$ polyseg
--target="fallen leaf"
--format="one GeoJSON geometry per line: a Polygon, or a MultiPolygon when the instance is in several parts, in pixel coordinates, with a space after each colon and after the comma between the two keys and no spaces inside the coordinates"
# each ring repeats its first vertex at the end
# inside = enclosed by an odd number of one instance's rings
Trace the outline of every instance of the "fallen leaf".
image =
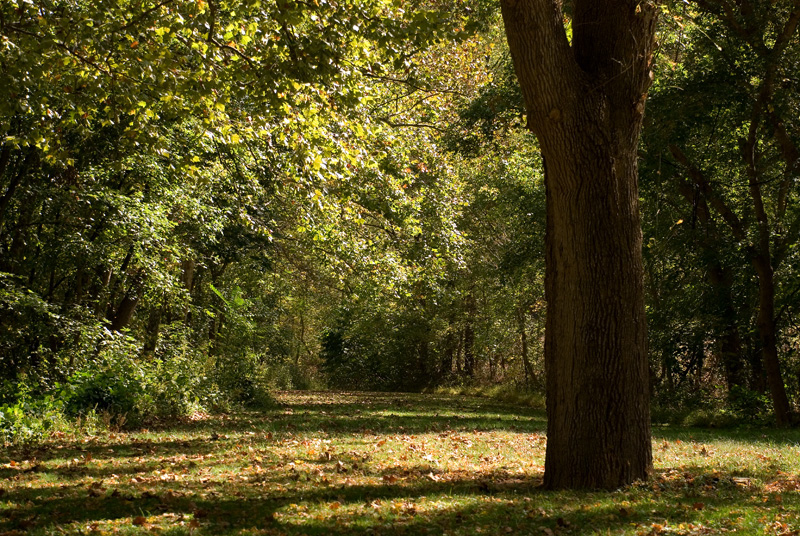
{"type": "Polygon", "coordinates": [[[142,526],[146,524],[146,518],[142,516],[138,516],[133,518],[132,523],[133,525],[138,526],[142,526]]]}

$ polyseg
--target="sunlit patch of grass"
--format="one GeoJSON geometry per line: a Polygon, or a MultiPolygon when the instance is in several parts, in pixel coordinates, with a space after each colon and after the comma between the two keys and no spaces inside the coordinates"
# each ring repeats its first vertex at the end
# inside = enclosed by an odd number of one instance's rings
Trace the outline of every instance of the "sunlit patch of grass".
{"type": "Polygon", "coordinates": [[[0,535],[88,534],[253,535],[401,534],[462,535],[497,534],[765,534],[786,536],[800,529],[800,435],[799,431],[743,430],[709,431],[685,428],[656,428],[654,439],[655,472],[651,480],[611,492],[547,492],[540,489],[546,443],[543,412],[484,399],[456,396],[347,393],[286,393],[277,394],[280,407],[179,424],[171,428],[119,434],[101,433],[94,436],[56,437],[36,448],[0,451],[0,535]]]}
{"type": "Polygon", "coordinates": [[[499,385],[481,386],[470,386],[470,385],[450,387],[441,387],[434,390],[438,394],[490,398],[504,403],[540,409],[545,409],[545,401],[544,396],[541,392],[521,389],[509,385],[497,384],[499,385]]]}

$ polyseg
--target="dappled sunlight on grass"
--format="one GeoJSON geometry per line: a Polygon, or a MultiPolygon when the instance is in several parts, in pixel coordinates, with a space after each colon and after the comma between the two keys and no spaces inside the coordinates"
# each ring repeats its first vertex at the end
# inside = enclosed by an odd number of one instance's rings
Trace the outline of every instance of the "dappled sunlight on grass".
{"type": "Polygon", "coordinates": [[[105,433],[92,437],[55,437],[39,446],[0,451],[0,535],[43,534],[367,534],[716,534],[727,533],[789,535],[800,529],[800,435],[799,431],[745,430],[714,431],[682,428],[656,429],[653,443],[656,469],[652,479],[614,492],[545,492],[540,488],[546,443],[543,412],[480,399],[438,395],[279,392],[277,405],[267,410],[204,418],[170,427],[126,433],[105,433]]]}

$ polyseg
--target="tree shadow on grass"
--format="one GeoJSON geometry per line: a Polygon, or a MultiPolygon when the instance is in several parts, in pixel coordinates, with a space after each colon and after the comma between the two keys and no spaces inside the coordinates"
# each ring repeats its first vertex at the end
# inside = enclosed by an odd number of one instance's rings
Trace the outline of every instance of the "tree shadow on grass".
{"type": "Polygon", "coordinates": [[[779,445],[800,445],[800,429],[773,428],[763,427],[711,428],[672,426],[659,426],[652,429],[654,441],[660,440],[677,441],[713,442],[723,440],[749,443],[761,447],[772,444],[779,445]]]}
{"type": "MultiPolygon", "coordinates": [[[[318,433],[333,438],[355,434],[382,435],[410,435],[448,431],[465,432],[503,430],[524,433],[543,433],[546,425],[542,410],[505,405],[479,398],[427,395],[372,393],[327,393],[328,403],[312,402],[320,398],[319,394],[298,393],[293,396],[284,395],[285,404],[260,411],[246,411],[231,415],[212,416],[204,420],[175,423],[154,427],[151,433],[167,432],[171,435],[189,437],[167,441],[149,440],[143,431],[119,434],[119,441],[101,437],[88,441],[49,441],[37,446],[10,448],[0,454],[16,460],[35,459],[42,461],[58,458],[78,458],[91,454],[94,459],[108,458],[107,449],[114,449],[113,457],[138,457],[156,450],[167,456],[186,452],[207,453],[217,449],[216,441],[226,437],[253,434],[262,439],[269,433],[277,439],[300,433],[318,433]]],[[[0,477],[6,476],[0,467],[0,477]]]]}
{"type": "MultiPolygon", "coordinates": [[[[150,439],[143,433],[120,434],[117,439],[99,438],[93,441],[51,442],[32,448],[14,448],[0,454],[17,461],[35,459],[41,462],[56,459],[81,459],[90,456],[95,460],[135,458],[156,454],[165,457],[184,455],[205,455],[220,448],[219,442],[246,442],[255,448],[269,449],[279,441],[300,434],[316,434],[333,439],[358,434],[372,436],[410,435],[441,432],[507,431],[525,434],[543,434],[546,427],[545,415],[541,410],[504,404],[481,398],[453,396],[383,393],[352,393],[348,392],[320,393],[293,392],[278,394],[282,404],[267,410],[212,417],[205,420],[173,424],[160,430],[184,439],[160,440],[150,439]]],[[[654,428],[654,443],[682,441],[701,444],[724,440],[738,441],[761,446],[772,444],[800,444],[800,430],[748,429],[732,429],[716,430],[678,427],[654,428]]],[[[10,478],[17,472],[0,466],[0,478],[10,478]]]]}
{"type": "MultiPolygon", "coordinates": [[[[653,481],[614,492],[553,492],[540,489],[541,475],[517,475],[497,473],[460,474],[442,481],[433,481],[422,477],[401,482],[329,487],[321,484],[310,488],[270,492],[265,485],[275,485],[277,481],[217,483],[212,489],[200,482],[169,482],[141,491],[102,489],[80,485],[32,490],[26,487],[7,492],[3,498],[20,506],[0,516],[0,531],[26,530],[32,534],[52,532],[73,523],[84,526],[142,515],[152,519],[198,519],[199,527],[173,525],[171,530],[183,534],[330,534],[433,534],[456,533],[466,524],[486,534],[533,534],[548,529],[556,533],[617,532],[635,525],[647,528],[654,524],[715,523],[713,511],[734,508],[764,512],[767,499],[728,475],[685,482],[672,479],[669,472],[655,475],[653,481]]],[[[789,510],[800,507],[800,498],[796,493],[784,495],[779,507],[789,510]]],[[[682,468],[687,473],[699,473],[700,468],[682,468]]],[[[414,470],[422,474],[427,468],[419,467],[414,470]]]]}
{"type": "MultiPolygon", "coordinates": [[[[615,493],[547,492],[539,489],[540,474],[513,475],[498,469],[481,472],[453,471],[443,475],[430,466],[390,467],[371,471],[368,461],[354,478],[372,482],[332,484],[298,472],[272,452],[294,438],[362,436],[373,443],[383,436],[406,436],[447,430],[452,432],[497,431],[538,434],[544,432],[543,412],[479,399],[414,395],[341,393],[308,395],[286,394],[282,405],[263,412],[248,412],[206,421],[185,423],[162,431],[162,438],[150,433],[118,434],[87,442],[48,445],[9,459],[38,459],[16,468],[0,467],[0,501],[15,505],[0,515],[0,534],[16,530],[44,534],[73,523],[84,526],[143,515],[176,521],[162,534],[230,534],[254,527],[262,534],[430,534],[458,533],[465,526],[481,527],[484,534],[540,533],[544,527],[555,532],[620,531],[632,525],[703,522],[709,512],[731,506],[754,510],[766,507],[759,483],[776,476],[776,469],[765,465],[764,471],[726,473],[712,472],[705,466],[682,466],[658,472],[651,482],[615,493]],[[235,452],[246,452],[249,447],[268,469],[247,480],[230,476],[243,465],[235,452]],[[27,471],[44,473],[34,487],[15,480],[27,471]],[[205,475],[175,476],[187,463],[205,471],[205,475]],[[188,527],[182,519],[198,516],[198,527],[188,527]],[[223,451],[227,461],[208,456],[223,451]],[[146,473],[144,481],[132,477],[146,473]]],[[[681,441],[697,443],[731,440],[764,444],[797,443],[798,431],[678,429],[655,429],[654,441],[681,441]]],[[[325,467],[326,473],[336,472],[339,458],[304,460],[325,467]]],[[[787,493],[782,507],[798,508],[798,493],[787,493]]]]}

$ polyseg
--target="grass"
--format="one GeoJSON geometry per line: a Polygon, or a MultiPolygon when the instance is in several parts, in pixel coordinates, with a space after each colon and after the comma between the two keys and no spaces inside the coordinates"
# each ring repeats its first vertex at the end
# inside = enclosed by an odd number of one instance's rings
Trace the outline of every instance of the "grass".
{"type": "Polygon", "coordinates": [[[543,393],[538,391],[524,390],[512,385],[505,384],[485,385],[467,385],[451,387],[439,387],[434,391],[438,394],[463,395],[475,397],[489,398],[513,405],[524,406],[541,409],[545,409],[545,399],[543,393]]]}
{"type": "Polygon", "coordinates": [[[0,535],[43,534],[279,535],[382,534],[434,535],[711,534],[797,535],[800,526],[800,432],[763,429],[712,431],[684,428],[656,428],[653,441],[656,470],[651,480],[611,492],[552,492],[540,490],[545,443],[542,411],[478,398],[444,395],[279,392],[279,405],[268,411],[209,417],[200,415],[192,422],[158,430],[55,437],[36,447],[0,450],[0,535]]]}

